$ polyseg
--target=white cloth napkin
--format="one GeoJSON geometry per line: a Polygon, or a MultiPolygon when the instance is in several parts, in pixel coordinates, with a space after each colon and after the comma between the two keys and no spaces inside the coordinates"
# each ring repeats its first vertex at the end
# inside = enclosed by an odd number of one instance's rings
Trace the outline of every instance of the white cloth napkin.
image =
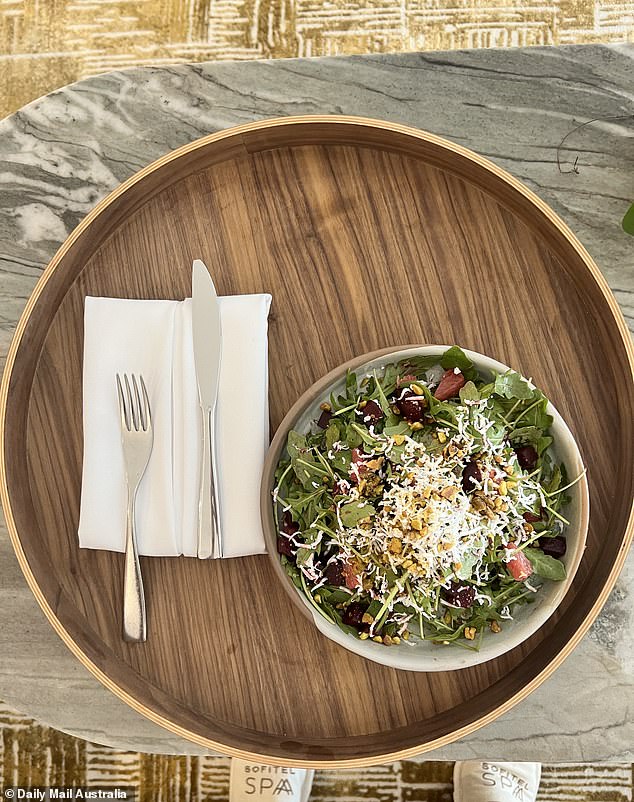
{"type": "MultiPolygon", "coordinates": [[[[124,551],[126,502],[125,478],[115,373],[141,373],[147,386],[154,429],[153,450],[137,496],[136,516],[139,553],[148,556],[196,556],[200,459],[202,447],[202,425],[195,372],[191,323],[191,301],[139,300],[87,297],[85,301],[83,395],[84,449],[79,536],[80,547],[124,551]]],[[[221,520],[226,558],[265,553],[259,510],[259,490],[262,466],[268,442],[268,390],[267,321],[271,298],[269,294],[220,297],[222,353],[216,426],[221,520]]]]}

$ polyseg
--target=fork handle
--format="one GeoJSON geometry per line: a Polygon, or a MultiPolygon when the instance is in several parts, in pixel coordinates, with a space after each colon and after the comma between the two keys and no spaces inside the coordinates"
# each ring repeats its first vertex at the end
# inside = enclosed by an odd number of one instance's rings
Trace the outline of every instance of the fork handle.
{"type": "Polygon", "coordinates": [[[125,560],[124,587],[123,634],[125,640],[132,642],[146,642],[146,614],[143,583],[140,568],[137,545],[135,519],[135,493],[128,489],[125,560]]]}

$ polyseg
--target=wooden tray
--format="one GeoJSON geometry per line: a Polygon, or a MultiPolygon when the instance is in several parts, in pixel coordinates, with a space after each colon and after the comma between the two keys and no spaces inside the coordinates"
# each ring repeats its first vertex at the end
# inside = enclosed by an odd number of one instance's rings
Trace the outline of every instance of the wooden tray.
{"type": "Polygon", "coordinates": [[[516,180],[478,155],[429,134],[389,123],[342,117],[307,117],[255,123],[204,138],[162,158],[124,183],[92,211],[56,254],[29,301],[13,341],[2,386],[3,502],[11,537],[25,576],[50,622],[71,650],[105,685],[141,713],[179,735],[231,755],[252,756],[283,765],[360,765],[406,757],[450,742],[493,720],[539,685],[578,643],[603,604],[623,563],[632,532],[633,348],[618,307],[590,256],[551,210],[516,180]],[[400,672],[367,662],[325,640],[289,602],[265,556],[219,562],[160,558],[141,559],[148,605],[149,641],[141,646],[122,642],[121,631],[123,556],[77,549],[81,456],[81,370],[83,298],[86,294],[146,298],[181,298],[189,294],[191,261],[200,256],[211,266],[220,294],[271,291],[270,370],[272,432],[295,399],[319,376],[358,353],[410,342],[455,342],[513,365],[543,388],[572,427],[590,469],[591,517],[587,553],[562,608],[535,637],[498,660],[447,675],[400,672]]]}

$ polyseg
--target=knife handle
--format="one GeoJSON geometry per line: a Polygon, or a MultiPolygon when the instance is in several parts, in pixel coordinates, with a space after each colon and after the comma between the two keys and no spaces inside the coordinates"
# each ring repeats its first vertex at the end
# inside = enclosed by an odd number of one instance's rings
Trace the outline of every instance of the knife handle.
{"type": "Polygon", "coordinates": [[[211,504],[211,529],[212,535],[211,552],[211,556],[217,560],[224,556],[222,546],[222,530],[220,526],[220,497],[218,485],[218,475],[216,459],[217,450],[216,445],[216,409],[214,407],[209,414],[209,449],[211,453],[211,468],[209,472],[209,477],[211,504]]]}
{"type": "Polygon", "coordinates": [[[220,527],[218,490],[216,480],[216,450],[214,446],[215,424],[214,410],[203,409],[203,445],[199,499],[198,544],[197,555],[199,559],[218,558],[223,557],[222,542],[220,527]]]}
{"type": "Polygon", "coordinates": [[[203,420],[203,442],[199,496],[198,538],[197,555],[199,559],[205,559],[211,557],[213,548],[212,543],[212,522],[213,518],[211,497],[211,438],[210,421],[211,413],[209,409],[202,408],[203,420]]]}

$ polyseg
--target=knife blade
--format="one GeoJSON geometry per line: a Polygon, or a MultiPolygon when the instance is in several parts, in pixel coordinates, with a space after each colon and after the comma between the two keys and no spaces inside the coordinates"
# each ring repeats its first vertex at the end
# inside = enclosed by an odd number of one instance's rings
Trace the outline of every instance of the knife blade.
{"type": "Polygon", "coordinates": [[[217,478],[215,436],[215,413],[218,393],[222,345],[220,313],[217,292],[205,263],[198,259],[193,261],[192,270],[192,330],[195,366],[203,427],[203,438],[201,458],[197,553],[199,559],[222,557],[223,550],[220,523],[220,509],[217,478]]]}

